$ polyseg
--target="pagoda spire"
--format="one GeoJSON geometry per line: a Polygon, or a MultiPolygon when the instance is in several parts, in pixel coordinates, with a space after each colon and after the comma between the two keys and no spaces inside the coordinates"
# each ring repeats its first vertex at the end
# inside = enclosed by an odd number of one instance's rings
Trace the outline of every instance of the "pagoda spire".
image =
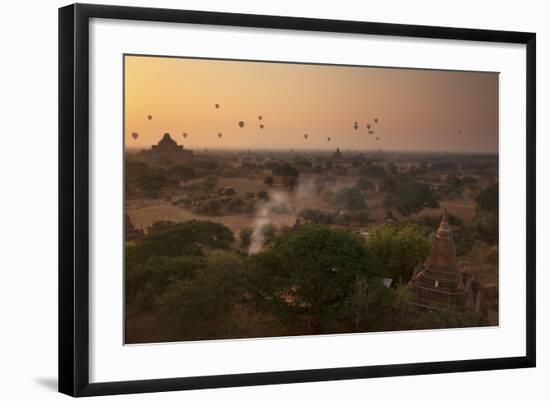
{"type": "Polygon", "coordinates": [[[439,237],[443,237],[450,238],[451,236],[451,231],[450,226],[448,222],[447,208],[444,208],[444,210],[441,222],[437,232],[437,236],[439,237]]]}

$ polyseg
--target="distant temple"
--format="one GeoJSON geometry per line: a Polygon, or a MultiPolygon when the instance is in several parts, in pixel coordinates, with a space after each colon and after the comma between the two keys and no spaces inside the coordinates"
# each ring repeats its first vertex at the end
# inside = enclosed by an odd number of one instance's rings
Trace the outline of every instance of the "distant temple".
{"type": "Polygon", "coordinates": [[[332,158],[339,159],[342,157],[342,154],[338,146],[336,150],[333,154],[332,157],[332,158]]]}
{"type": "Polygon", "coordinates": [[[432,242],[431,252],[430,256],[423,265],[418,267],[413,275],[410,285],[416,296],[415,303],[425,306],[445,309],[462,306],[464,302],[464,287],[462,274],[459,270],[456,263],[456,250],[451,231],[447,218],[447,211],[445,210],[439,228],[432,242]]]}
{"type": "Polygon", "coordinates": [[[191,150],[184,149],[183,145],[178,145],[171,137],[169,133],[165,133],[163,137],[157,145],[152,145],[151,150],[142,150],[141,155],[156,159],[156,160],[171,161],[177,161],[183,158],[187,158],[193,155],[193,151],[191,150]]]}

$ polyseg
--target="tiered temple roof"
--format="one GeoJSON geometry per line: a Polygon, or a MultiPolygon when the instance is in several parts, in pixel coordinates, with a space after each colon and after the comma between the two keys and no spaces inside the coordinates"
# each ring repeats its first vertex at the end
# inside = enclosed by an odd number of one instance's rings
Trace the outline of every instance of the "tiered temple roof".
{"type": "Polygon", "coordinates": [[[457,266],[456,261],[456,250],[451,231],[447,218],[447,212],[445,208],[441,223],[437,232],[433,239],[430,256],[420,268],[414,274],[410,284],[416,295],[416,303],[425,306],[445,309],[462,305],[464,297],[464,289],[462,275],[457,266]]]}
{"type": "Polygon", "coordinates": [[[175,161],[191,156],[194,152],[190,150],[184,149],[183,145],[179,145],[173,140],[167,131],[157,145],[152,145],[151,150],[144,150],[140,153],[144,156],[147,156],[159,160],[175,161]]]}

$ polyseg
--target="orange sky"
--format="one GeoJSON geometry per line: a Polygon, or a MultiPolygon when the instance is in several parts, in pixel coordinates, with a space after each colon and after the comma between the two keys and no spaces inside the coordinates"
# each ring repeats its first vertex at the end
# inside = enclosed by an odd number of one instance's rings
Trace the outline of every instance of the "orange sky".
{"type": "Polygon", "coordinates": [[[153,57],[125,56],[125,139],[127,147],[148,147],[159,140],[167,131],[178,143],[190,148],[232,148],[259,149],[263,148],[330,149],[376,150],[381,147],[385,150],[497,152],[498,148],[498,74],[404,69],[333,66],[153,57]],[[375,131],[374,136],[367,133],[366,123],[371,123],[375,131]],[[139,132],[138,140],[131,139],[131,132],[139,132]],[[244,128],[238,128],[239,119],[245,122],[244,128]],[[359,125],[358,131],[353,128],[355,120],[359,125]],[[183,139],[182,132],[188,132],[188,137],[183,139]],[[258,127],[261,122],[266,127],[262,130],[258,127]],[[216,135],[220,132],[224,135],[221,139],[216,135]],[[378,125],[372,120],[379,117],[378,125]],[[152,121],[146,118],[151,113],[152,121]]]}

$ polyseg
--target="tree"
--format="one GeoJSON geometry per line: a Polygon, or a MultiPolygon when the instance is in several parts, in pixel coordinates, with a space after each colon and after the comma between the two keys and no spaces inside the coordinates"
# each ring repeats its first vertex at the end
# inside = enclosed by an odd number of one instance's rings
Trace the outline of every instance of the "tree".
{"type": "Polygon", "coordinates": [[[298,170],[289,164],[287,163],[283,163],[285,164],[278,164],[274,166],[272,170],[273,174],[284,177],[291,177],[298,178],[299,174],[300,174],[298,170]]]}
{"type": "Polygon", "coordinates": [[[438,207],[439,203],[435,198],[428,184],[422,183],[415,181],[407,181],[399,185],[395,194],[388,199],[388,205],[395,205],[395,206],[403,216],[409,217],[413,213],[417,213],[425,207],[438,207]]]}
{"type": "Polygon", "coordinates": [[[242,302],[245,291],[246,273],[243,258],[234,252],[226,251],[216,251],[207,255],[205,268],[198,271],[193,279],[175,281],[160,300],[160,308],[161,320],[167,333],[172,337],[179,340],[226,338],[234,333],[228,332],[231,322],[231,312],[238,304],[242,302]]]}
{"type": "Polygon", "coordinates": [[[249,247],[251,243],[251,239],[253,230],[249,227],[244,227],[246,228],[241,229],[239,235],[241,242],[242,247],[247,248],[249,247]]]}
{"type": "Polygon", "coordinates": [[[271,176],[267,176],[264,180],[264,184],[265,184],[271,187],[274,183],[274,178],[271,176]]]}
{"type": "Polygon", "coordinates": [[[280,236],[268,250],[258,253],[250,258],[249,275],[250,291],[258,305],[265,307],[283,321],[294,319],[308,320],[308,333],[318,333],[333,329],[343,319],[347,316],[346,301],[358,277],[363,277],[367,280],[378,280],[383,273],[380,269],[377,260],[355,236],[346,232],[319,225],[306,225],[298,231],[280,236]]]}
{"type": "Polygon", "coordinates": [[[264,241],[264,245],[271,243],[275,239],[276,233],[276,228],[273,224],[269,223],[268,224],[264,224],[261,228],[261,233],[263,237],[264,241]]]}
{"type": "Polygon", "coordinates": [[[140,189],[144,191],[154,192],[161,190],[166,187],[169,183],[167,178],[163,175],[159,174],[151,174],[149,175],[145,175],[140,177],[137,184],[140,189]]]}
{"type": "Polygon", "coordinates": [[[181,164],[176,164],[172,169],[172,173],[176,175],[178,177],[184,179],[191,179],[196,177],[196,173],[194,169],[191,167],[181,164]]]}
{"type": "Polygon", "coordinates": [[[332,204],[337,208],[347,210],[365,210],[367,207],[363,194],[356,188],[342,188],[334,194],[332,200],[332,204]]]}
{"type": "Polygon", "coordinates": [[[202,203],[199,207],[197,211],[198,212],[202,214],[211,215],[217,215],[219,214],[222,207],[220,200],[215,198],[211,198],[202,203]]]}
{"type": "Polygon", "coordinates": [[[293,191],[298,182],[297,178],[293,176],[287,176],[283,177],[283,182],[286,187],[288,187],[289,191],[293,191]]]}
{"type": "Polygon", "coordinates": [[[368,179],[364,177],[361,177],[357,182],[356,187],[360,190],[369,192],[374,190],[374,185],[371,180],[368,179]]]}
{"type": "Polygon", "coordinates": [[[139,242],[133,251],[136,259],[145,260],[154,256],[171,256],[202,255],[202,248],[219,249],[227,248],[234,240],[233,232],[223,224],[207,221],[191,220],[182,223],[162,222],[157,222],[153,227],[139,242]]]}
{"type": "Polygon", "coordinates": [[[178,256],[174,257],[164,256],[155,256],[139,263],[128,263],[127,259],[125,275],[126,291],[129,296],[135,295],[139,291],[143,291],[149,299],[161,295],[168,288],[169,284],[177,280],[188,280],[193,278],[197,271],[204,267],[204,258],[197,256],[178,256]]]}
{"type": "Polygon", "coordinates": [[[378,259],[383,269],[389,273],[394,280],[405,283],[411,279],[414,269],[428,257],[431,245],[429,241],[417,227],[413,225],[398,226],[388,224],[384,224],[376,227],[370,232],[366,240],[366,246],[378,259]]]}
{"type": "Polygon", "coordinates": [[[359,174],[364,177],[373,180],[381,180],[387,177],[388,175],[387,171],[382,167],[376,165],[370,164],[364,166],[360,169],[359,174]]]}
{"type": "Polygon", "coordinates": [[[475,199],[477,204],[477,208],[485,211],[496,212],[498,209],[498,194],[499,190],[498,183],[494,183],[483,190],[477,195],[475,199]]]}
{"type": "Polygon", "coordinates": [[[269,198],[269,193],[267,191],[261,190],[259,191],[258,191],[256,195],[258,199],[266,200],[266,202],[269,198]]]}
{"type": "Polygon", "coordinates": [[[389,291],[383,284],[382,280],[368,280],[362,277],[358,277],[355,282],[352,292],[348,300],[348,306],[351,319],[355,329],[364,331],[383,327],[384,319],[392,304],[392,297],[389,291]]]}

